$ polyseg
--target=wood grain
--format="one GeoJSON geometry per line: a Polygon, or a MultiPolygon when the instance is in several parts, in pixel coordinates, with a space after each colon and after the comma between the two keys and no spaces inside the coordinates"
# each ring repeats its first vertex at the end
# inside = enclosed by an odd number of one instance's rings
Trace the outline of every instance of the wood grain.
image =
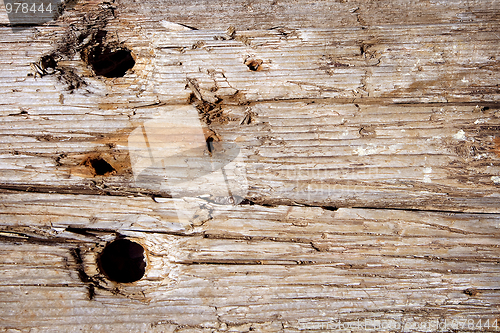
{"type": "Polygon", "coordinates": [[[343,208],[333,211],[315,207],[282,206],[266,207],[255,205],[234,206],[220,205],[198,200],[199,209],[209,212],[209,220],[201,221],[195,218],[180,226],[172,215],[173,199],[130,198],[124,201],[118,197],[48,194],[11,194],[3,196],[1,261],[3,269],[0,287],[9,300],[6,304],[10,312],[2,317],[6,326],[62,329],[63,325],[80,325],[85,330],[107,328],[115,330],[131,328],[142,331],[169,330],[164,326],[180,329],[220,328],[225,326],[244,331],[277,321],[288,331],[298,331],[306,325],[319,325],[339,320],[343,322],[370,319],[404,323],[441,318],[498,318],[498,214],[472,214],[417,211],[343,208]],[[136,239],[148,248],[148,268],[145,278],[133,284],[97,283],[94,297],[89,301],[89,280],[82,281],[82,271],[95,282],[100,274],[94,259],[106,242],[118,233],[136,239]],[[81,253],[82,265],[71,255],[76,247],[81,253]],[[26,313],[21,324],[18,320],[19,313],[26,313]],[[24,214],[19,214],[19,206],[23,206],[24,214]]]}
{"type": "MultiPolygon", "coordinates": [[[[236,142],[243,152],[251,190],[248,197],[259,203],[296,202],[311,205],[409,208],[459,211],[498,212],[498,126],[496,36],[478,25],[467,24],[467,30],[450,25],[408,28],[292,30],[285,37],[276,30],[235,33],[240,40],[213,40],[226,32],[200,30],[151,32],[149,48],[142,48],[143,42],[127,42],[139,57],[133,74],[122,78],[104,80],[87,75],[80,60],[71,62],[88,82],[87,86],[67,93],[55,77],[25,78],[14,89],[5,91],[2,131],[2,187],[13,189],[35,189],[43,191],[75,191],[79,193],[150,193],[168,197],[168,192],[139,187],[132,179],[127,140],[133,130],[162,112],[176,115],[176,104],[188,100],[192,91],[186,87],[186,79],[194,80],[206,96],[215,96],[218,115],[209,119],[208,129],[224,142],[236,142]],[[85,161],[100,156],[116,169],[115,177],[96,177],[85,161]],[[251,72],[244,63],[247,56],[263,59],[262,70],[251,72]],[[29,99],[21,97],[35,91],[37,98],[29,99]]],[[[21,66],[12,75],[24,75],[25,67],[21,66]]]]}
{"type": "MultiPolygon", "coordinates": [[[[109,4],[94,0],[68,4],[59,19],[36,27],[13,27],[0,9],[0,332],[337,332],[341,322],[346,331],[423,332],[439,330],[424,326],[449,320],[445,331],[497,331],[477,324],[499,323],[500,131],[499,48],[499,1],[263,1],[116,1],[109,4]],[[174,183],[139,182],[134,171],[134,133],[154,123],[150,146],[164,144],[161,125],[181,116],[189,107],[198,109],[203,134],[217,146],[238,145],[239,160],[199,179],[199,188],[183,197],[183,184],[174,183]],[[96,262],[105,245],[120,236],[140,243],[146,249],[147,267],[145,278],[127,285],[109,281],[96,262]],[[85,61],[93,45],[128,48],[137,63],[124,77],[108,78],[97,76],[85,61]],[[29,65],[47,55],[58,61],[55,73],[34,77],[29,65]],[[94,161],[106,161],[111,169],[100,172],[94,161]],[[242,195],[237,204],[230,204],[231,190],[242,195]],[[224,183],[230,187],[219,193],[212,190],[224,183]],[[228,181],[228,175],[240,175],[233,184],[228,181]],[[450,326],[472,321],[477,326],[450,326]]],[[[165,175],[165,166],[152,165],[149,176],[165,175]]],[[[207,151],[195,158],[217,157],[217,151],[207,151]]],[[[138,150],[146,156],[152,150],[138,150]]]]}

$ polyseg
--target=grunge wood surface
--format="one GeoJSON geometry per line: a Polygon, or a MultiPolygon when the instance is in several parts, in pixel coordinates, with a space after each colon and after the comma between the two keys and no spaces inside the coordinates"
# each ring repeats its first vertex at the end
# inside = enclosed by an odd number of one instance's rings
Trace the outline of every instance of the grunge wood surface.
{"type": "MultiPolygon", "coordinates": [[[[0,330],[7,332],[127,331],[144,332],[263,332],[334,331],[336,322],[356,324],[358,320],[385,326],[384,331],[426,332],[425,323],[455,321],[457,331],[495,331],[500,324],[499,265],[500,190],[499,25],[500,2],[494,1],[201,1],[119,1],[113,2],[85,1],[65,3],[61,16],[45,25],[13,27],[0,12],[0,330]],[[144,186],[134,174],[131,136],[146,125],[177,117],[189,106],[198,111],[205,139],[239,146],[239,164],[224,171],[244,172],[246,191],[238,204],[217,193],[178,197],[182,185],[144,186]],[[144,278],[128,285],[108,281],[95,261],[107,242],[123,235],[145,247],[148,263],[144,278]],[[136,64],[122,76],[109,78],[97,73],[92,52],[104,49],[129,50],[136,64]],[[189,212],[188,217],[178,216],[179,208],[189,212]]],[[[218,185],[216,176],[203,178],[207,189],[218,185]]],[[[363,331],[358,325],[349,330],[363,331]]]]}

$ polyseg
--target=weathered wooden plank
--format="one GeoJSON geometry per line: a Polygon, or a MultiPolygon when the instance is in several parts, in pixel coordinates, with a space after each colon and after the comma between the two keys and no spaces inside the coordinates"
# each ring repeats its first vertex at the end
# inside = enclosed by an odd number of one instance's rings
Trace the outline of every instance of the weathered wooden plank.
{"type": "Polygon", "coordinates": [[[338,235],[351,235],[372,234],[396,236],[401,235],[409,235],[426,237],[430,235],[463,238],[463,235],[496,235],[498,228],[497,214],[484,214],[444,213],[440,212],[344,208],[336,210],[318,207],[284,206],[269,207],[244,204],[235,206],[218,204],[206,200],[190,198],[165,198],[129,197],[125,200],[114,196],[100,196],[30,193],[3,193],[1,197],[2,207],[2,226],[7,228],[30,227],[41,232],[47,228],[56,230],[68,227],[79,229],[114,230],[118,232],[131,231],[145,232],[150,231],[185,235],[218,234],[218,224],[212,221],[215,215],[227,223],[220,233],[237,236],[241,238],[248,236],[286,240],[305,237],[304,243],[312,241],[306,237],[322,236],[322,231],[328,234],[328,228],[335,228],[338,235]],[[402,229],[396,223],[398,214],[404,214],[406,222],[413,222],[402,229]],[[179,209],[196,214],[197,218],[189,215],[185,218],[179,218],[179,209]],[[393,221],[392,223],[377,223],[380,218],[393,221]],[[272,229],[284,230],[283,238],[272,229]],[[343,219],[353,221],[352,225],[346,226],[343,219]],[[379,228],[367,232],[367,222],[373,228],[379,228]],[[267,224],[261,224],[258,219],[265,219],[267,224]],[[315,223],[309,224],[309,219],[315,223]]]}
{"type": "MultiPolygon", "coordinates": [[[[415,25],[432,23],[436,24],[453,23],[488,22],[498,21],[498,4],[495,0],[483,1],[439,1],[409,2],[401,0],[386,2],[346,1],[323,1],[319,2],[297,1],[247,1],[241,0],[228,2],[223,0],[187,2],[178,0],[170,1],[150,1],[139,4],[121,0],[116,10],[120,18],[140,27],[159,27],[174,22],[201,29],[225,29],[228,25],[240,25],[244,30],[280,27],[305,28],[321,28],[353,26],[415,25]]],[[[77,15],[85,9],[99,3],[98,1],[87,1],[83,3],[78,3],[71,8],[67,7],[63,19],[77,15]]],[[[1,5],[0,23],[8,24],[9,20],[1,5]]]]}
{"type": "MultiPolygon", "coordinates": [[[[241,147],[250,189],[247,197],[259,202],[295,202],[325,206],[352,206],[397,207],[496,212],[498,208],[499,163],[496,108],[483,108],[472,106],[395,106],[343,105],[319,101],[313,104],[302,102],[259,103],[250,107],[252,124],[240,124],[249,113],[249,107],[229,106],[225,109],[230,121],[212,126],[223,142],[235,142],[241,147]]],[[[103,113],[65,115],[49,114],[6,116],[2,128],[2,186],[8,188],[43,190],[69,189],[82,192],[133,193],[142,192],[169,195],[168,191],[151,191],[135,183],[128,154],[128,138],[134,127],[126,115],[112,115],[112,111],[100,111],[103,113]],[[117,171],[113,175],[99,176],[86,161],[90,158],[103,158],[117,171]]],[[[175,106],[165,106],[155,110],[167,110],[175,113],[175,106]]]]}
{"type": "MultiPolygon", "coordinates": [[[[498,100],[496,52],[499,38],[496,25],[485,26],[481,24],[451,24],[412,27],[320,29],[289,29],[286,36],[277,30],[237,31],[230,39],[224,30],[204,30],[170,31],[166,28],[140,33],[121,31],[119,26],[110,26],[108,34],[118,33],[137,56],[137,63],[132,74],[126,78],[107,81],[109,104],[119,105],[121,100],[129,108],[128,100],[138,93],[149,99],[152,93],[164,103],[185,103],[191,91],[185,89],[187,76],[198,80],[205,89],[221,88],[217,96],[227,98],[231,88],[238,90],[245,101],[291,99],[343,98],[361,102],[363,98],[381,103],[402,102],[484,102],[498,100]],[[250,71],[244,63],[249,58],[261,59],[263,63],[259,71],[250,71]]],[[[29,70],[29,62],[50,51],[49,39],[54,37],[54,31],[48,30],[41,33],[29,43],[20,45],[30,48],[28,54],[7,39],[3,42],[7,52],[13,52],[4,80],[23,79],[29,70]]],[[[103,96],[95,89],[102,85],[103,81],[88,77],[95,95],[85,105],[92,106],[91,101],[103,96]]],[[[70,65],[75,67],[85,76],[92,76],[81,61],[71,61],[70,65]]],[[[48,77],[39,83],[49,88],[55,80],[47,84],[48,77]]],[[[27,31],[19,38],[30,39],[32,33],[27,31]]],[[[55,106],[61,107],[58,100],[55,106]]],[[[30,84],[34,91],[36,85],[30,84]]]]}
{"type": "Polygon", "coordinates": [[[314,207],[266,207],[255,205],[231,206],[191,200],[191,208],[197,208],[194,219],[179,221],[171,213],[176,199],[129,198],[50,194],[9,194],[2,197],[2,249],[0,253],[3,327],[54,329],[72,329],[83,322],[87,330],[105,327],[114,330],[130,327],[142,331],[189,325],[194,329],[231,327],[235,330],[277,322],[287,331],[304,329],[305,325],[374,319],[404,323],[447,318],[498,318],[498,222],[499,214],[471,214],[416,211],[342,208],[335,211],[314,207]],[[144,278],[131,285],[99,282],[90,301],[88,291],[91,281],[101,281],[95,258],[106,242],[114,238],[117,232],[144,244],[148,252],[148,269],[144,278]],[[135,223],[123,221],[124,212],[129,212],[135,223]],[[74,256],[74,249],[80,249],[81,264],[74,256]],[[207,221],[199,221],[203,210],[209,214],[207,221]],[[22,324],[17,321],[19,313],[26,313],[22,324]],[[172,227],[175,223],[184,223],[184,228],[172,227]],[[423,306],[433,311],[421,313],[423,306]],[[82,270],[89,277],[82,281],[82,270]],[[19,216],[20,207],[26,210],[19,216]]]}
{"type": "MultiPolygon", "coordinates": [[[[498,83],[499,3],[495,1],[320,1],[167,1],[101,3],[91,0],[68,6],[57,22],[11,31],[7,16],[0,14],[0,332],[134,331],[139,332],[316,332],[338,330],[337,323],[354,324],[350,331],[434,331],[426,325],[457,319],[476,326],[446,326],[445,331],[496,331],[496,327],[478,326],[499,321],[499,162],[498,83]],[[190,183],[196,190],[182,197],[183,185],[152,177],[157,183],[137,180],[137,160],[158,151],[138,149],[140,129],[150,134],[149,147],[168,146],[163,126],[187,112],[186,105],[198,108],[203,127],[193,131],[215,141],[204,153],[194,152],[194,160],[216,155],[221,145],[237,143],[241,154],[236,162],[190,183]],[[148,263],[145,277],[134,283],[115,283],[106,278],[95,260],[106,244],[121,235],[145,246],[148,263]],[[123,77],[103,78],[86,65],[92,45],[130,48],[137,64],[123,77]],[[49,54],[57,63],[56,73],[30,77],[30,64],[49,54]],[[241,182],[228,186],[233,175],[241,175],[241,182]],[[244,202],[231,202],[228,197],[240,194],[244,202]]],[[[175,174],[166,168],[153,165],[148,176],[175,174]]]]}
{"type": "MultiPolygon", "coordinates": [[[[311,205],[388,207],[497,212],[498,164],[498,72],[496,23],[460,22],[414,26],[372,26],[368,28],[303,28],[241,31],[207,30],[172,29],[172,25],[128,31],[122,28],[128,18],[109,18],[108,35],[117,34],[135,54],[137,63],[133,71],[122,78],[106,79],[95,77],[78,56],[61,61],[62,66],[74,69],[88,84],[80,89],[62,92],[63,85],[54,75],[36,79],[25,76],[30,62],[58,47],[49,42],[69,36],[63,27],[40,27],[34,37],[30,29],[15,34],[20,43],[13,43],[4,33],[5,60],[2,64],[2,83],[10,87],[2,94],[2,187],[23,190],[127,194],[140,192],[164,196],[170,193],[137,186],[131,177],[127,138],[131,131],[161,112],[175,112],[174,103],[186,103],[193,91],[186,86],[186,79],[194,80],[203,93],[200,99],[215,98],[218,116],[202,115],[211,131],[223,142],[237,141],[244,154],[251,200],[264,203],[300,202],[311,205]],[[115,176],[97,177],[86,161],[93,158],[103,158],[116,170],[115,176]],[[248,58],[263,60],[260,71],[251,71],[245,64],[248,58]],[[419,104],[393,105],[402,102],[448,102],[441,104],[419,104]]],[[[69,12],[67,19],[82,31],[81,20],[69,12]]]]}
{"type": "Polygon", "coordinates": [[[200,29],[218,28],[223,29],[227,28],[226,24],[239,25],[244,29],[253,29],[270,28],[281,26],[298,28],[315,27],[401,25],[425,24],[432,22],[437,24],[450,23],[486,21],[490,22],[498,20],[498,3],[494,1],[442,1],[408,2],[404,0],[385,2],[347,1],[323,1],[319,2],[301,1],[247,1],[241,0],[229,2],[225,1],[204,1],[188,2],[175,0],[163,2],[149,1],[138,6],[135,2],[121,1],[120,14],[142,25],[157,25],[163,21],[180,23],[200,29]]]}

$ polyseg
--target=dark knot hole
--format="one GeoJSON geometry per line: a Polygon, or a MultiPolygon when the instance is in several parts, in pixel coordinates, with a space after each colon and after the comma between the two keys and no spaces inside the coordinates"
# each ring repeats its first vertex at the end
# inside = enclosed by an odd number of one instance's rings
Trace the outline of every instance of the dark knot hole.
{"type": "Polygon", "coordinates": [[[131,283],[139,280],[145,275],[146,262],[144,252],[144,248],[138,243],[125,239],[117,239],[106,246],[98,258],[98,264],[101,271],[107,276],[109,280],[121,283],[131,283]]]}

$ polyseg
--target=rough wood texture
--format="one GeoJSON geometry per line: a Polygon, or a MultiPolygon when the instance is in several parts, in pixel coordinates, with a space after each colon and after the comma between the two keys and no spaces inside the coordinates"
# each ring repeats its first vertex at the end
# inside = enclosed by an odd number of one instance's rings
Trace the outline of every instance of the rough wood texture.
{"type": "Polygon", "coordinates": [[[225,323],[235,330],[272,326],[273,321],[279,330],[298,331],[310,322],[316,325],[339,319],[343,322],[355,321],[359,318],[377,318],[386,322],[409,322],[445,318],[498,318],[498,230],[499,214],[474,214],[395,210],[341,208],[337,212],[317,207],[278,206],[269,208],[255,205],[232,206],[212,204],[197,199],[198,216],[205,216],[205,220],[193,220],[188,224],[165,222],[174,220],[173,199],[129,198],[50,194],[3,194],[2,237],[3,242],[1,260],[3,266],[1,288],[6,301],[4,319],[6,326],[64,330],[61,325],[95,330],[107,328],[161,331],[175,328],[184,331],[222,328],[225,323]],[[118,286],[100,281],[94,255],[113,237],[115,232],[138,240],[148,248],[150,266],[146,277],[132,286],[118,286]],[[19,313],[25,313],[22,323],[18,322],[19,313]],[[96,294],[89,300],[89,288],[96,294]],[[74,258],[75,248],[82,259],[74,258]]]}
{"type": "MultiPolygon", "coordinates": [[[[222,1],[121,1],[111,4],[88,0],[69,7],[57,20],[42,26],[11,30],[7,16],[0,17],[0,286],[0,331],[25,331],[248,332],[335,331],[337,322],[353,324],[352,332],[362,331],[357,322],[387,325],[378,331],[411,332],[438,331],[420,324],[457,320],[447,331],[496,331],[497,327],[483,327],[487,320],[500,326],[499,263],[500,192],[499,21],[500,4],[496,1],[222,1]],[[229,166],[225,172],[245,170],[244,201],[236,205],[211,192],[185,197],[174,196],[182,186],[142,186],[133,173],[130,135],[148,123],[180,116],[180,109],[189,105],[198,108],[205,135],[220,143],[237,143],[242,164],[229,166]],[[106,243],[121,235],[137,241],[147,249],[148,265],[145,277],[136,283],[119,284],[106,280],[95,262],[106,243]],[[95,75],[88,61],[95,45],[129,48],[137,64],[124,77],[110,78],[95,75]],[[57,72],[36,77],[30,76],[30,65],[45,56],[57,60],[57,72]],[[106,160],[111,169],[101,173],[92,162],[106,160]]],[[[219,184],[215,175],[202,178],[207,189],[219,184]]]]}

